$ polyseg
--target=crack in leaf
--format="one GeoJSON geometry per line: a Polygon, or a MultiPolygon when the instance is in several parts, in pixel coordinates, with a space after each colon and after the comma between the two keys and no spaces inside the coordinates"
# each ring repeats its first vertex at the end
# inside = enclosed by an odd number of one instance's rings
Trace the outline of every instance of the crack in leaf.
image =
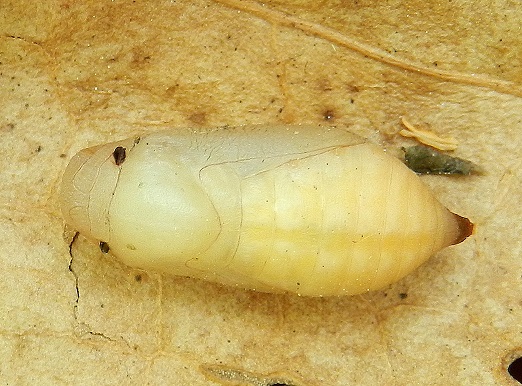
{"type": "Polygon", "coordinates": [[[77,240],[79,233],[80,232],[76,232],[73,237],[69,245],[69,251],[70,259],[68,267],[68,269],[72,274],[74,278],[75,282],[75,286],[76,296],[74,302],[74,306],[73,310],[74,318],[77,322],[78,320],[78,306],[80,294],[79,289],[79,278],[73,267],[73,250],[72,252],[74,242],[77,240]]]}
{"type": "MultiPolygon", "coordinates": [[[[98,337],[110,342],[117,342],[118,340],[111,337],[101,332],[94,331],[92,327],[87,323],[80,321],[79,314],[79,300],[80,296],[79,283],[79,277],[78,273],[74,270],[74,262],[73,245],[79,236],[79,232],[75,232],[75,233],[69,244],[69,251],[70,259],[68,267],[74,278],[75,286],[75,291],[76,295],[74,301],[73,311],[74,319],[76,323],[76,330],[81,337],[87,335],[91,337],[98,337]]],[[[130,349],[134,348],[127,340],[120,336],[120,340],[130,349]]]]}

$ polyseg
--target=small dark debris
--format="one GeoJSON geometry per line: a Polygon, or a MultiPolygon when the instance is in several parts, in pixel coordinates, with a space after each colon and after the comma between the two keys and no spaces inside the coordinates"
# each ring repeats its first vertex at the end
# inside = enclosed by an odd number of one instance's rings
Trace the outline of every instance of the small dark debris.
{"type": "Polygon", "coordinates": [[[400,300],[401,299],[406,299],[408,296],[408,294],[406,293],[399,293],[400,300]]]}
{"type": "Polygon", "coordinates": [[[123,147],[120,146],[116,147],[113,153],[113,157],[116,165],[119,166],[125,161],[126,155],[126,149],[123,147]]]}
{"type": "Polygon", "coordinates": [[[110,249],[108,244],[105,242],[100,240],[99,247],[102,253],[106,254],[108,253],[110,249]]]}

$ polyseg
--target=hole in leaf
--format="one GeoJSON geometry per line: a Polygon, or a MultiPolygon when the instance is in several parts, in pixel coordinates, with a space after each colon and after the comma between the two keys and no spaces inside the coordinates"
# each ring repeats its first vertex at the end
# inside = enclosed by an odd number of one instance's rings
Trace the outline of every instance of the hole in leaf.
{"type": "Polygon", "coordinates": [[[508,371],[511,376],[512,377],[517,381],[522,384],[522,357],[519,357],[512,361],[510,365],[508,367],[508,371]]]}

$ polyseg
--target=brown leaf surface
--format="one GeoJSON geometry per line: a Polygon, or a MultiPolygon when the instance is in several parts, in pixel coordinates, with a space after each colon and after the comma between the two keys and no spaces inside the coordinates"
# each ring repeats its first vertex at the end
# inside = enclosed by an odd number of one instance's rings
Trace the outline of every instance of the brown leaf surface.
{"type": "Polygon", "coordinates": [[[522,8],[517,1],[316,1],[247,1],[235,0],[126,2],[122,1],[0,1],[0,112],[1,149],[0,264],[5,274],[0,286],[0,378],[2,384],[42,384],[307,385],[514,384],[505,369],[512,359],[522,355],[521,259],[522,135],[522,8]],[[246,292],[199,281],[138,272],[113,261],[80,236],[69,250],[56,200],[59,180],[68,160],[80,148],[166,127],[233,125],[251,123],[314,123],[347,127],[398,154],[400,146],[414,142],[398,135],[401,116],[444,137],[456,137],[460,144],[455,154],[479,164],[487,174],[462,178],[424,177],[447,207],[475,221],[477,233],[463,244],[444,250],[407,278],[385,290],[356,297],[314,299],[246,292]]]}

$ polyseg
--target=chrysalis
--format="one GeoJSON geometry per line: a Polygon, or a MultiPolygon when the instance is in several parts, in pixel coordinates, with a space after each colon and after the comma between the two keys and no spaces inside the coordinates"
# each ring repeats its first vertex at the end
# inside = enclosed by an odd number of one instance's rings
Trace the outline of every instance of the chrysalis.
{"type": "Polygon", "coordinates": [[[112,254],[128,265],[170,274],[188,276],[265,292],[290,292],[310,296],[347,295],[379,289],[402,278],[442,248],[462,241],[472,233],[473,226],[469,220],[452,213],[441,205],[419,178],[398,160],[357,136],[340,129],[305,126],[257,126],[204,130],[182,129],[161,132],[82,150],[71,161],[63,177],[61,196],[62,211],[66,221],[85,236],[98,242],[103,241],[112,254]]]}

